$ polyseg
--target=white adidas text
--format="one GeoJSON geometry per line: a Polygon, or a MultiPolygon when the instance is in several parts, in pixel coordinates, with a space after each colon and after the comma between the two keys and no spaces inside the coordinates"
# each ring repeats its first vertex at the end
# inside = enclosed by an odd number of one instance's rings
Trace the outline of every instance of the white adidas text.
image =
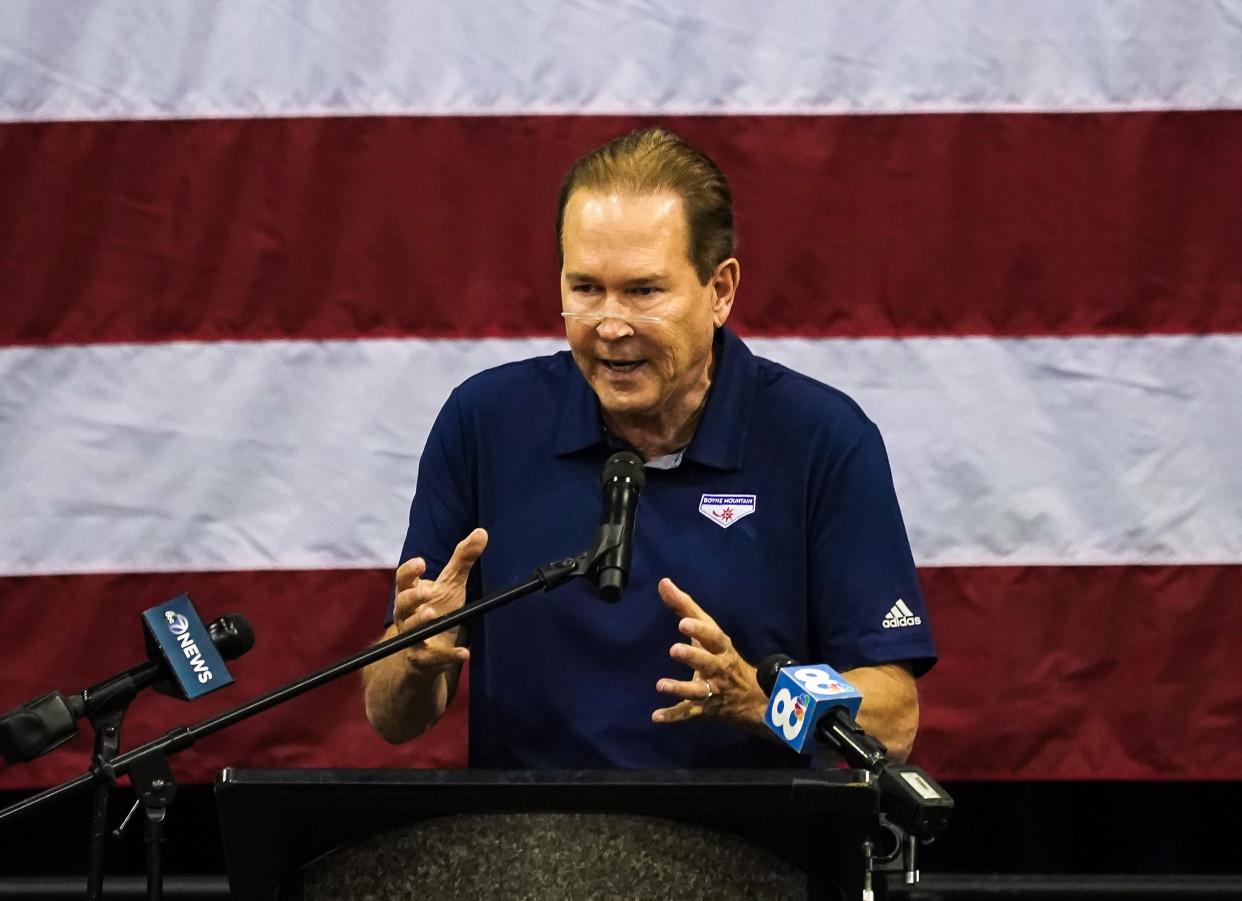
{"type": "Polygon", "coordinates": [[[921,617],[917,616],[900,598],[884,618],[881,627],[887,629],[918,625],[922,623],[921,617]]]}

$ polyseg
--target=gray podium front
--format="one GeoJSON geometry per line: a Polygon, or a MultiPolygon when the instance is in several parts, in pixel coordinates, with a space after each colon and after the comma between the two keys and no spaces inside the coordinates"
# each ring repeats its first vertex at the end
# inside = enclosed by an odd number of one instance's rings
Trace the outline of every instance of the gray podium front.
{"type": "Polygon", "coordinates": [[[536,771],[456,770],[226,770],[218,778],[215,790],[233,898],[319,901],[497,899],[659,899],[729,901],[736,899],[827,899],[863,897],[863,840],[878,837],[878,793],[868,773],[854,770],[536,771]]]}

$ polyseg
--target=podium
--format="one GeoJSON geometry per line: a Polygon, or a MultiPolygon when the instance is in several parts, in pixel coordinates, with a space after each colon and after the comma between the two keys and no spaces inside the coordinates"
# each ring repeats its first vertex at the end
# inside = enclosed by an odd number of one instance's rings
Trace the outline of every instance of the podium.
{"type": "MultiPolygon", "coordinates": [[[[467,770],[226,770],[220,774],[215,789],[232,897],[241,901],[371,899],[657,899],[830,899],[863,897],[864,840],[875,840],[879,824],[878,792],[869,773],[858,770],[531,771],[467,770]]],[[[876,897],[884,897],[882,881],[876,879],[876,897]]]]}

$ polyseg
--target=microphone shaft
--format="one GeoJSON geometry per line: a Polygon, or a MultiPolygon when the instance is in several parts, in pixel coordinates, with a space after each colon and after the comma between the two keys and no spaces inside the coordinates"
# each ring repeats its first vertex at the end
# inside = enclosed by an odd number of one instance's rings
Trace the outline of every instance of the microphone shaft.
{"type": "Polygon", "coordinates": [[[606,488],[601,529],[601,540],[606,544],[598,567],[598,585],[601,596],[610,603],[619,600],[628,580],[632,554],[632,537],[634,525],[634,513],[639,494],[628,482],[618,482],[606,488]]]}

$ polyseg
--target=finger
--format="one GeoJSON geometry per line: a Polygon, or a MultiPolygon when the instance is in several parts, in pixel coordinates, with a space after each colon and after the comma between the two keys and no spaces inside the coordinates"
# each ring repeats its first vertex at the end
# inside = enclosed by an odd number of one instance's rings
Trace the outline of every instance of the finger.
{"type": "Polygon", "coordinates": [[[665,678],[658,681],[656,688],[660,693],[697,703],[704,703],[708,698],[708,687],[704,679],[698,678],[688,681],[665,678]]]}
{"type": "Polygon", "coordinates": [[[724,661],[717,655],[704,648],[683,643],[673,644],[670,650],[670,656],[677,661],[693,669],[699,674],[706,676],[713,676],[720,675],[724,668],[724,661]]]}
{"type": "Polygon", "coordinates": [[[421,579],[412,587],[398,593],[394,605],[394,619],[406,622],[422,608],[436,609],[436,605],[443,600],[449,600],[437,594],[435,584],[421,579]]]}
{"type": "Polygon", "coordinates": [[[398,591],[404,591],[413,586],[424,573],[426,568],[425,560],[420,557],[413,557],[401,564],[397,569],[395,580],[398,591]]]}
{"type": "Polygon", "coordinates": [[[438,618],[440,614],[439,613],[434,602],[430,602],[416,606],[410,614],[403,624],[403,628],[407,630],[422,626],[438,618]]]}
{"type": "Polygon", "coordinates": [[[657,588],[661,598],[668,609],[685,619],[696,619],[715,626],[715,621],[708,612],[698,605],[697,601],[681,589],[670,578],[662,578],[657,588]]]}
{"type": "Polygon", "coordinates": [[[671,579],[666,577],[660,580],[658,584],[658,591],[663,602],[675,613],[683,617],[697,618],[710,620],[711,618],[694,600],[690,595],[679,588],[671,579]]]}
{"type": "Polygon", "coordinates": [[[652,721],[658,723],[672,723],[684,721],[702,716],[705,711],[705,707],[701,702],[683,701],[673,706],[655,710],[652,714],[652,721]]]}
{"type": "Polygon", "coordinates": [[[404,624],[421,604],[416,592],[412,589],[407,589],[397,593],[394,603],[394,622],[404,624]]]}
{"type": "Polygon", "coordinates": [[[682,619],[678,624],[678,630],[683,634],[691,638],[693,642],[712,654],[723,654],[731,648],[731,642],[729,638],[717,624],[711,619],[705,620],[687,617],[682,619]]]}
{"type": "Polygon", "coordinates": [[[483,528],[476,528],[457,545],[449,561],[440,574],[436,581],[440,583],[464,583],[471,569],[485,549],[488,539],[488,533],[483,528]]]}
{"type": "Polygon", "coordinates": [[[452,668],[465,662],[469,659],[469,649],[456,647],[444,648],[438,648],[424,644],[406,650],[406,661],[412,668],[425,672],[443,671],[452,668]]]}

